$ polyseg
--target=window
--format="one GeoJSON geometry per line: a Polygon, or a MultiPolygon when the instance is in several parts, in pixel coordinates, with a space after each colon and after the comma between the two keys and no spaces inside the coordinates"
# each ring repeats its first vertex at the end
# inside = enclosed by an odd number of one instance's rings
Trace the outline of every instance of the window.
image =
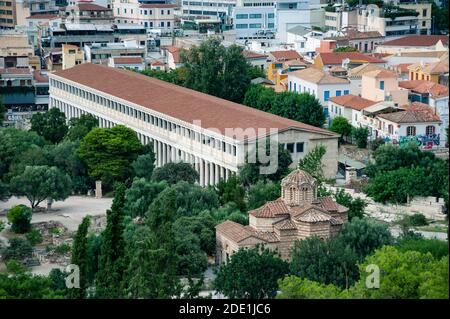
{"type": "Polygon", "coordinates": [[[384,90],[384,81],[380,81],[379,84],[379,88],[382,90],[384,90]]]}
{"type": "Polygon", "coordinates": [[[167,25],[167,27],[170,27],[170,22],[168,20],[167,25]]]}
{"type": "Polygon", "coordinates": [[[236,19],[248,19],[248,14],[237,14],[236,17],[236,19]]]}
{"type": "Polygon", "coordinates": [[[268,18],[274,18],[274,13],[269,13],[268,16],[268,18]]]}
{"type": "Polygon", "coordinates": [[[161,27],[164,27],[164,23],[163,20],[160,24],[161,27]]]}
{"type": "Polygon", "coordinates": [[[393,134],[393,126],[394,125],[390,124],[388,126],[388,132],[389,134],[393,134]]]}
{"type": "Polygon", "coordinates": [[[422,27],[426,27],[426,21],[422,21],[422,27]]]}
{"type": "Polygon", "coordinates": [[[164,10],[162,8],[161,13],[161,15],[164,15],[164,10]]]}
{"type": "Polygon", "coordinates": [[[167,10],[167,15],[170,15],[170,10],[167,10]]]}
{"type": "Polygon", "coordinates": [[[414,126],[408,126],[406,130],[407,132],[407,136],[415,136],[416,134],[416,127],[414,126]]]}
{"type": "Polygon", "coordinates": [[[248,24],[236,24],[236,29],[244,29],[248,28],[248,24]]]}
{"type": "Polygon", "coordinates": [[[330,91],[324,91],[324,101],[328,101],[330,96],[330,91]]]}
{"type": "Polygon", "coordinates": [[[296,92],[296,83],[294,83],[294,92],[296,92]]]}
{"type": "Polygon", "coordinates": [[[422,12],[422,16],[425,17],[427,16],[427,9],[423,9],[422,12]]]}
{"type": "Polygon", "coordinates": [[[435,127],[433,126],[427,126],[426,129],[426,135],[434,135],[435,133],[435,127]]]}
{"type": "Polygon", "coordinates": [[[344,95],[348,95],[349,94],[349,90],[344,90],[344,95]]]}
{"type": "Polygon", "coordinates": [[[258,19],[262,18],[262,15],[260,14],[251,14],[249,15],[250,19],[258,19]]]}
{"type": "Polygon", "coordinates": [[[294,151],[294,143],[287,143],[286,145],[286,149],[291,153],[295,152],[294,151]]]}
{"type": "Polygon", "coordinates": [[[425,78],[424,74],[421,75],[423,81],[425,78]]]}
{"type": "Polygon", "coordinates": [[[261,24],[259,23],[255,23],[257,24],[249,24],[249,28],[261,28],[261,24]]]}
{"type": "Polygon", "coordinates": [[[293,82],[289,81],[289,91],[292,91],[292,83],[293,82]]]}
{"type": "Polygon", "coordinates": [[[337,90],[336,92],[336,96],[341,96],[341,90],[337,90]]]}
{"type": "Polygon", "coordinates": [[[273,29],[274,27],[274,23],[268,23],[268,28],[273,29]]]}
{"type": "Polygon", "coordinates": [[[297,153],[301,153],[304,152],[304,142],[299,142],[297,143],[296,144],[296,151],[297,153]]]}

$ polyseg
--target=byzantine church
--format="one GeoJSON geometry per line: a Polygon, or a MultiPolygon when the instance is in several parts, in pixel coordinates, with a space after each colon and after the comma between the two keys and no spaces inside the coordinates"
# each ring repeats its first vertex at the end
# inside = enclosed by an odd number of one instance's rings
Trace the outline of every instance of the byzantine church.
{"type": "Polygon", "coordinates": [[[270,249],[277,250],[282,259],[289,260],[291,247],[295,241],[315,235],[321,238],[326,239],[337,235],[347,220],[347,208],[337,203],[330,197],[317,197],[317,184],[315,179],[308,173],[297,168],[281,181],[281,197],[273,201],[268,202],[260,208],[249,211],[249,225],[245,226],[229,220],[216,226],[216,262],[220,264],[227,261],[230,256],[240,248],[253,248],[259,243],[270,249]]]}

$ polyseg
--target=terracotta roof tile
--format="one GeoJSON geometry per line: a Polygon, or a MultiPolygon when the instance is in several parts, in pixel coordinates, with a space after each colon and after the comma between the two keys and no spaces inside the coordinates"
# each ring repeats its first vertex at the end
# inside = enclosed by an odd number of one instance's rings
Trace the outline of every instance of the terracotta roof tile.
{"type": "Polygon", "coordinates": [[[405,110],[407,111],[392,112],[394,113],[379,114],[378,117],[383,118],[392,122],[397,123],[417,123],[436,122],[440,122],[439,116],[425,110],[405,110]]]}
{"type": "Polygon", "coordinates": [[[266,204],[259,208],[254,210],[249,211],[249,215],[250,215],[261,218],[272,218],[289,214],[289,208],[280,197],[276,200],[267,202],[266,204]]]}
{"type": "Polygon", "coordinates": [[[269,52],[276,60],[281,61],[286,60],[290,60],[301,59],[301,58],[300,54],[296,51],[292,50],[288,50],[284,51],[273,51],[269,52]]]}
{"type": "Polygon", "coordinates": [[[216,230],[218,231],[233,241],[238,242],[239,242],[252,236],[252,231],[250,231],[244,226],[235,222],[228,220],[224,222],[215,226],[216,230]]]}
{"type": "Polygon", "coordinates": [[[379,70],[383,68],[379,66],[378,65],[369,63],[366,63],[349,70],[348,76],[352,78],[361,78],[364,73],[376,70],[379,70]]]}
{"type": "Polygon", "coordinates": [[[247,59],[254,59],[267,58],[267,55],[258,53],[256,52],[244,50],[242,53],[247,59]]]}
{"type": "Polygon", "coordinates": [[[351,62],[372,63],[385,63],[385,61],[372,56],[363,54],[358,52],[323,52],[318,54],[317,58],[321,58],[323,65],[331,65],[342,64],[343,60],[348,58],[351,62]]]}
{"type": "Polygon", "coordinates": [[[297,227],[293,221],[289,218],[282,220],[278,222],[274,223],[274,227],[280,230],[292,230],[297,229],[297,227]]]}
{"type": "Polygon", "coordinates": [[[377,102],[362,98],[362,97],[357,96],[350,94],[346,95],[333,97],[330,98],[330,101],[342,106],[357,110],[361,110],[372,105],[376,104],[377,102]]]}
{"type": "Polygon", "coordinates": [[[297,214],[293,217],[296,221],[310,223],[323,222],[330,221],[332,217],[317,207],[313,206],[309,205],[311,206],[305,208],[301,213],[297,214]]]}
{"type": "Polygon", "coordinates": [[[77,5],[73,6],[67,6],[66,9],[72,9],[79,8],[80,11],[111,11],[111,9],[96,4],[90,3],[78,3],[77,5]]]}
{"type": "Polygon", "coordinates": [[[51,76],[60,77],[117,97],[167,115],[174,118],[190,123],[201,120],[200,126],[206,129],[213,128],[234,139],[240,140],[251,139],[268,134],[268,130],[265,134],[262,129],[277,129],[281,131],[293,128],[321,134],[337,139],[337,135],[332,133],[327,130],[284,118],[252,108],[172,84],[131,71],[96,64],[84,63],[68,69],[55,72],[51,76]],[[241,128],[244,132],[238,133],[230,132],[229,128],[241,128]]]}
{"type": "Polygon", "coordinates": [[[139,64],[143,62],[143,58],[142,57],[124,56],[122,57],[113,57],[114,63],[117,64],[139,64]]]}
{"type": "Polygon", "coordinates": [[[422,63],[416,63],[411,65],[408,69],[413,71],[418,70],[422,70],[423,73],[428,74],[437,74],[448,73],[449,71],[449,63],[448,59],[443,61],[436,62],[434,63],[430,63],[423,65],[420,64],[422,63]]]}
{"type": "Polygon", "coordinates": [[[50,20],[58,18],[58,15],[56,14],[43,13],[41,14],[35,14],[28,17],[25,19],[46,19],[50,20]]]}
{"type": "Polygon", "coordinates": [[[448,46],[449,38],[447,34],[447,36],[443,35],[412,35],[388,41],[381,44],[381,46],[432,46],[436,44],[440,39],[443,44],[448,46]]]}
{"type": "Polygon", "coordinates": [[[300,181],[306,182],[312,185],[316,185],[316,180],[307,172],[303,170],[299,169],[296,169],[282,179],[281,184],[281,186],[285,186],[289,185],[294,184],[298,185],[300,181]]]}
{"type": "Polygon", "coordinates": [[[0,68],[0,74],[30,74],[31,72],[32,71],[28,68],[19,68],[12,67],[8,68],[0,68]]]}
{"type": "Polygon", "coordinates": [[[431,94],[431,96],[436,98],[439,97],[449,96],[449,91],[448,87],[431,81],[421,80],[410,80],[408,81],[399,81],[399,87],[401,87],[415,92],[424,94],[427,93],[431,94]]]}

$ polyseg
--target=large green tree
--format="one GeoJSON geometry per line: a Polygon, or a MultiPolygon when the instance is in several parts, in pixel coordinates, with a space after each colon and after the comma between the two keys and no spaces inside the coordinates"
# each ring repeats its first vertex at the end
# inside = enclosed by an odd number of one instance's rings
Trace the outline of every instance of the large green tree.
{"type": "Polygon", "coordinates": [[[112,186],[114,181],[123,181],[132,176],[133,170],[131,166],[132,162],[136,159],[140,152],[142,147],[134,131],[122,125],[118,125],[111,128],[94,128],[83,138],[78,149],[78,154],[86,163],[88,168],[88,172],[91,177],[95,179],[99,179],[108,187],[112,186]]]}
{"type": "Polygon", "coordinates": [[[282,92],[284,93],[278,94],[270,111],[271,113],[307,124],[309,124],[318,127],[322,127],[325,122],[325,114],[322,106],[315,96],[308,93],[282,92]]]}
{"type": "Polygon", "coordinates": [[[346,118],[341,116],[336,116],[338,117],[333,118],[330,128],[330,130],[336,133],[340,134],[340,142],[343,142],[346,138],[350,136],[352,132],[352,126],[346,118]]]}
{"type": "Polygon", "coordinates": [[[56,108],[52,108],[46,112],[34,114],[31,119],[31,130],[34,131],[47,140],[55,144],[61,141],[65,136],[68,130],[66,123],[66,117],[63,112],[56,108]]]}
{"type": "Polygon", "coordinates": [[[246,210],[245,196],[245,189],[240,185],[238,177],[235,175],[231,175],[225,182],[222,178],[216,186],[216,189],[219,196],[220,201],[222,205],[230,202],[234,202],[238,208],[242,211],[246,210]]]}
{"type": "Polygon", "coordinates": [[[199,179],[199,175],[197,171],[193,167],[190,163],[179,162],[175,163],[171,162],[155,169],[152,175],[152,180],[158,182],[163,181],[163,180],[167,182],[172,185],[177,183],[183,181],[193,184],[199,179]]]}
{"type": "Polygon", "coordinates": [[[248,209],[255,209],[260,207],[269,201],[273,201],[281,196],[281,188],[279,183],[275,183],[271,181],[259,181],[255,184],[250,186],[248,193],[248,209]]]}
{"type": "Polygon", "coordinates": [[[163,190],[169,186],[165,181],[160,182],[156,182],[150,181],[144,178],[135,178],[132,183],[131,187],[126,190],[125,199],[124,209],[124,213],[132,217],[144,217],[150,205],[153,201],[163,190]]]}
{"type": "Polygon", "coordinates": [[[339,235],[339,240],[343,242],[345,245],[350,247],[354,250],[361,260],[372,253],[375,250],[385,245],[389,245],[393,243],[393,239],[387,225],[380,223],[368,218],[356,218],[345,224],[339,235]]]}
{"type": "Polygon", "coordinates": [[[323,240],[315,236],[313,236],[302,240],[296,241],[292,247],[291,256],[292,257],[290,266],[291,274],[295,275],[301,278],[305,278],[325,284],[333,284],[342,288],[348,288],[358,279],[359,275],[358,269],[356,265],[358,259],[356,254],[351,248],[347,246],[341,241],[332,239],[328,240],[323,240]]]}
{"type": "Polygon", "coordinates": [[[327,285],[314,281],[310,280],[306,278],[302,278],[295,276],[288,276],[279,281],[279,286],[280,294],[276,295],[277,299],[338,299],[341,293],[341,289],[332,284],[327,285]]]}
{"type": "Polygon", "coordinates": [[[253,299],[274,298],[276,294],[278,286],[277,284],[278,280],[288,273],[288,263],[278,258],[274,252],[258,247],[252,249],[241,249],[232,255],[228,263],[221,266],[218,274],[214,282],[216,289],[221,293],[230,298],[253,299]]]}
{"type": "Polygon", "coordinates": [[[236,45],[224,47],[218,39],[211,38],[194,47],[187,51],[183,51],[181,55],[181,60],[186,70],[184,85],[189,88],[236,102],[242,102],[247,87],[250,83],[250,65],[242,54],[242,48],[236,45]]]}
{"type": "Polygon", "coordinates": [[[366,201],[360,198],[352,198],[351,194],[346,193],[344,189],[339,189],[334,193],[334,197],[337,203],[344,206],[348,208],[348,212],[347,213],[349,221],[356,217],[360,218],[364,217],[365,213],[364,210],[367,205],[366,201]]]}
{"type": "Polygon", "coordinates": [[[145,154],[139,155],[135,161],[132,164],[133,169],[136,176],[142,178],[140,177],[150,180],[154,171],[155,167],[155,157],[153,153],[151,154],[145,154]]]}
{"type": "Polygon", "coordinates": [[[27,166],[22,174],[11,179],[10,186],[12,193],[18,196],[26,196],[30,203],[32,209],[35,209],[40,203],[46,199],[52,201],[63,200],[67,198],[71,191],[71,181],[70,177],[62,172],[57,167],[41,166],[27,166]]]}
{"type": "Polygon", "coordinates": [[[271,109],[276,97],[276,93],[273,89],[267,88],[261,85],[250,85],[246,92],[244,99],[243,104],[269,113],[271,109]]]}
{"type": "Polygon", "coordinates": [[[83,139],[93,128],[98,127],[98,119],[94,116],[90,114],[83,114],[79,117],[70,119],[69,124],[69,128],[66,137],[69,141],[74,141],[83,139]]]}

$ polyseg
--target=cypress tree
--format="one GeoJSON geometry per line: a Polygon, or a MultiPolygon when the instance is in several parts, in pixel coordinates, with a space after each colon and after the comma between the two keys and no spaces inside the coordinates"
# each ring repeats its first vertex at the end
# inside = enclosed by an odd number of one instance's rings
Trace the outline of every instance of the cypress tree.
{"type": "Polygon", "coordinates": [[[76,265],[79,267],[80,275],[80,288],[73,288],[69,290],[69,297],[76,299],[82,299],[86,298],[87,279],[88,275],[87,246],[87,239],[88,229],[90,224],[90,220],[89,215],[83,218],[82,222],[79,226],[77,232],[75,236],[74,241],[72,252],[71,263],[76,265]]]}
{"type": "Polygon", "coordinates": [[[102,234],[102,242],[100,250],[99,263],[99,270],[96,277],[96,294],[97,298],[119,298],[123,295],[120,289],[124,271],[124,242],[123,235],[124,229],[123,218],[124,216],[123,209],[125,201],[125,186],[121,183],[115,185],[115,195],[111,209],[107,211],[107,224],[105,229],[102,234]]]}

